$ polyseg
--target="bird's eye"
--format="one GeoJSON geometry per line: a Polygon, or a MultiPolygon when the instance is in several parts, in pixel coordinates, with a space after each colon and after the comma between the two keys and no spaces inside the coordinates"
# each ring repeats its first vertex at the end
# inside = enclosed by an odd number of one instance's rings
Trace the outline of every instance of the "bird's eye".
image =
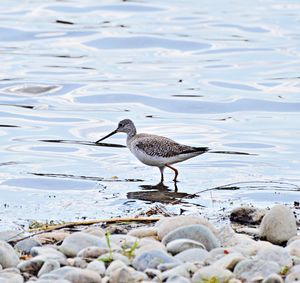
{"type": "Polygon", "coordinates": [[[121,123],[118,125],[121,127],[125,126],[121,123]]]}

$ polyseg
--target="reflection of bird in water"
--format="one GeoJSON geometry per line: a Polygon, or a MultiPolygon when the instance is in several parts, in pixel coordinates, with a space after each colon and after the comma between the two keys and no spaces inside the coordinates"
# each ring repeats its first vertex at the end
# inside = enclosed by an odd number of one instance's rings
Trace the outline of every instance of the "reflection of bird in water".
{"type": "Polygon", "coordinates": [[[210,150],[206,147],[193,147],[181,144],[178,143],[166,137],[148,134],[137,134],[135,125],[130,119],[126,119],[119,122],[117,129],[112,132],[99,140],[95,143],[98,143],[111,136],[119,132],[123,132],[127,134],[127,146],[134,155],[143,163],[150,166],[155,166],[159,168],[161,173],[161,183],[164,179],[163,173],[166,166],[171,169],[175,172],[174,182],[177,182],[178,170],[171,166],[171,165],[191,158],[202,154],[210,150]]]}

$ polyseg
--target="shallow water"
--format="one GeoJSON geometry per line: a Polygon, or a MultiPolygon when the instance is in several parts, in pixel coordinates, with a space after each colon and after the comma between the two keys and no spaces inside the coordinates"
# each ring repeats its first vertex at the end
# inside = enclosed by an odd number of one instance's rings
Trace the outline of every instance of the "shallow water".
{"type": "MultiPolygon", "coordinates": [[[[165,208],[174,213],[184,211],[200,213],[216,220],[222,218],[234,206],[248,203],[263,207],[278,203],[290,204],[299,199],[300,81],[299,72],[300,50],[299,17],[300,5],[298,1],[242,1],[215,1],[211,3],[200,1],[97,1],[2,1],[0,15],[0,46],[1,58],[0,87],[0,149],[1,155],[0,172],[0,230],[23,225],[32,219],[44,221],[66,221],[85,218],[103,218],[138,214],[156,205],[155,201],[163,202],[165,208]],[[125,118],[134,120],[139,131],[165,135],[182,143],[197,146],[208,146],[214,150],[247,152],[254,155],[206,154],[177,165],[180,173],[177,189],[172,182],[173,172],[166,171],[166,187],[155,187],[159,180],[159,170],[141,165],[124,147],[95,146],[94,142],[115,128],[119,120],[125,118]]],[[[105,142],[125,146],[125,136],[119,133],[105,142]]]]}

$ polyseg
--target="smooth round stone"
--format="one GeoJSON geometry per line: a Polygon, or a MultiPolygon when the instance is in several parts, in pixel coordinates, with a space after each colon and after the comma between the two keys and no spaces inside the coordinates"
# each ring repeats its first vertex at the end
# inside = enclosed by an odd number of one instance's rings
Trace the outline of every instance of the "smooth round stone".
{"type": "Polygon", "coordinates": [[[1,265],[3,269],[11,267],[15,267],[17,266],[19,262],[19,258],[17,254],[13,248],[9,244],[4,241],[0,241],[0,265],[1,265]]]}
{"type": "Polygon", "coordinates": [[[120,247],[125,248],[130,248],[138,243],[139,243],[139,239],[136,237],[128,235],[122,234],[114,234],[110,236],[110,242],[120,247]]]}
{"type": "Polygon", "coordinates": [[[263,280],[263,279],[271,274],[275,273],[279,273],[281,270],[280,266],[275,262],[273,261],[267,261],[251,259],[247,259],[240,262],[236,265],[234,269],[234,273],[236,277],[242,280],[250,281],[250,279],[253,280],[263,280]]]}
{"type": "Polygon", "coordinates": [[[33,238],[28,238],[18,242],[15,246],[14,248],[23,253],[29,254],[32,248],[35,247],[41,246],[41,243],[37,240],[33,238]]]}
{"type": "Polygon", "coordinates": [[[105,232],[102,228],[98,227],[89,227],[83,230],[82,231],[82,232],[92,235],[99,237],[103,237],[105,236],[105,232]]]}
{"type": "Polygon", "coordinates": [[[284,267],[288,267],[288,268],[292,267],[293,263],[292,259],[287,250],[279,246],[272,246],[262,249],[260,249],[257,253],[255,258],[260,260],[269,261],[273,261],[279,264],[279,266],[284,267]]]}
{"type": "Polygon", "coordinates": [[[136,271],[132,268],[130,268],[126,266],[127,267],[123,267],[116,270],[112,273],[110,275],[109,281],[110,283],[133,282],[140,282],[147,279],[147,277],[144,273],[136,271]]]}
{"type": "MultiPolygon", "coordinates": [[[[97,247],[91,246],[93,247],[88,247],[83,249],[79,251],[77,255],[78,257],[87,258],[97,258],[102,255],[107,253],[110,252],[110,249],[108,247],[102,248],[104,247],[97,247]]],[[[121,252],[121,248],[117,247],[113,248],[115,249],[111,249],[111,251],[115,252],[121,252]]]]}
{"type": "MultiPolygon", "coordinates": [[[[79,251],[83,249],[88,247],[95,246],[103,248],[108,248],[105,238],[100,238],[96,236],[81,232],[76,232],[66,237],[59,249],[64,254],[69,257],[75,257],[79,251]]],[[[114,249],[114,247],[116,245],[112,245],[114,249]]]]}
{"type": "Polygon", "coordinates": [[[96,260],[95,260],[91,262],[87,265],[86,269],[95,271],[96,272],[100,275],[102,276],[104,275],[106,270],[104,262],[96,260]]]}
{"type": "Polygon", "coordinates": [[[162,239],[162,243],[166,245],[170,242],[179,239],[189,239],[197,241],[203,244],[208,251],[209,251],[220,246],[219,240],[214,235],[206,226],[199,224],[195,224],[197,225],[191,225],[180,227],[169,233],[162,239]]]}
{"type": "Polygon", "coordinates": [[[156,281],[161,282],[162,282],[162,272],[160,270],[148,268],[144,272],[147,276],[149,279],[153,279],[156,283],[156,281]]]}
{"type": "Polygon", "coordinates": [[[283,205],[275,205],[264,217],[261,223],[260,228],[260,236],[267,239],[269,241],[274,244],[280,244],[287,241],[294,236],[297,235],[297,229],[296,220],[294,215],[292,211],[287,207],[283,205]]]}
{"type": "Polygon", "coordinates": [[[202,244],[196,241],[189,239],[178,239],[168,243],[166,247],[168,252],[169,252],[174,255],[179,253],[188,249],[195,248],[200,248],[205,249],[205,246],[202,244]]]}
{"type": "Polygon", "coordinates": [[[35,247],[31,249],[31,254],[34,258],[30,260],[39,260],[44,262],[51,259],[52,260],[56,260],[62,265],[66,265],[67,260],[65,255],[62,253],[54,249],[55,248],[48,247],[44,246],[46,247],[35,247]]]}
{"type": "Polygon", "coordinates": [[[56,269],[60,268],[60,265],[58,261],[56,260],[50,259],[46,261],[45,261],[41,268],[40,269],[38,273],[38,277],[40,277],[44,274],[46,274],[56,269]]]}
{"type": "Polygon", "coordinates": [[[175,275],[173,276],[168,278],[166,282],[169,283],[188,283],[192,282],[187,278],[179,275],[175,275]]]}
{"type": "Polygon", "coordinates": [[[277,274],[272,274],[270,275],[263,280],[262,283],[284,283],[283,279],[282,278],[282,277],[277,274]]]}
{"type": "Polygon", "coordinates": [[[216,266],[223,269],[233,270],[236,265],[241,261],[245,259],[245,258],[241,253],[235,252],[233,252],[226,255],[225,255],[213,263],[216,266]]]}
{"type": "Polygon", "coordinates": [[[300,271],[296,271],[294,272],[293,272],[289,274],[288,275],[285,279],[285,283],[296,283],[300,281],[300,271]]]}
{"type": "Polygon", "coordinates": [[[15,272],[5,271],[1,271],[0,274],[0,282],[3,283],[23,283],[24,281],[23,277],[19,274],[15,272]]]}
{"type": "Polygon", "coordinates": [[[119,260],[115,260],[111,262],[105,272],[106,275],[110,275],[112,273],[116,270],[120,268],[126,267],[127,266],[123,261],[119,260]]]}
{"type": "Polygon", "coordinates": [[[174,258],[182,262],[199,262],[203,261],[207,258],[209,257],[209,253],[207,250],[200,248],[191,248],[193,249],[189,249],[177,254],[174,258]]]}
{"type": "Polygon", "coordinates": [[[101,283],[101,276],[95,272],[91,270],[82,269],[74,267],[65,266],[65,267],[60,268],[42,276],[41,278],[44,279],[54,279],[52,280],[60,279],[64,279],[68,280],[73,283],[101,283]]]}
{"type": "Polygon", "coordinates": [[[133,267],[139,271],[143,271],[148,268],[153,268],[155,269],[159,264],[166,263],[180,263],[179,261],[170,256],[166,253],[160,250],[154,250],[150,251],[146,251],[142,253],[135,257],[132,263],[133,267]]]}
{"type": "Polygon", "coordinates": [[[161,277],[162,279],[162,281],[164,281],[169,278],[177,276],[185,277],[186,278],[190,278],[190,274],[192,274],[196,272],[198,268],[193,264],[191,263],[183,263],[185,264],[181,264],[173,268],[162,273],[161,277]]]}
{"type": "Polygon", "coordinates": [[[300,257],[300,239],[298,240],[296,240],[290,243],[286,248],[286,249],[291,256],[295,256],[300,257]]]}
{"type": "Polygon", "coordinates": [[[230,279],[234,277],[233,273],[231,271],[217,267],[213,266],[206,266],[208,267],[204,267],[195,272],[192,278],[192,282],[195,283],[202,283],[207,282],[207,279],[212,278],[214,278],[215,282],[222,283],[228,282],[230,279]]]}
{"type": "Polygon", "coordinates": [[[127,235],[132,236],[139,238],[150,237],[156,237],[157,235],[157,228],[155,227],[138,227],[140,228],[133,229],[130,231],[129,231],[127,235]]]}
{"type": "MultiPolygon", "coordinates": [[[[26,282],[28,283],[54,283],[52,279],[43,279],[41,278],[37,280],[32,281],[34,280],[30,280],[26,282]]],[[[72,283],[69,280],[61,279],[55,279],[55,283],[72,283]]]]}
{"type": "Polygon", "coordinates": [[[135,256],[139,255],[140,254],[145,251],[153,250],[154,249],[159,250],[166,251],[166,247],[160,242],[156,240],[147,238],[142,238],[139,243],[139,247],[134,251],[135,256]]]}
{"type": "Polygon", "coordinates": [[[37,235],[34,237],[42,244],[44,244],[55,243],[63,241],[66,237],[70,235],[71,234],[67,232],[57,231],[52,231],[54,232],[45,233],[37,235]]]}
{"type": "Polygon", "coordinates": [[[213,233],[217,232],[213,225],[206,219],[200,216],[176,216],[172,217],[169,217],[163,218],[156,223],[155,227],[157,228],[157,233],[159,241],[160,240],[166,236],[169,233],[177,228],[193,224],[201,224],[209,228],[213,233]]]}

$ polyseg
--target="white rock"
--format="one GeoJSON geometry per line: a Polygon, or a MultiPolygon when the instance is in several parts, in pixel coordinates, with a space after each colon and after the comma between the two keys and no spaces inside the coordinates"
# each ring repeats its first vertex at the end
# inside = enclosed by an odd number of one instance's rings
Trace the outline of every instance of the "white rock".
{"type": "Polygon", "coordinates": [[[126,267],[127,266],[123,261],[119,260],[115,260],[113,261],[112,261],[108,267],[105,272],[106,275],[110,275],[112,273],[116,270],[120,268],[126,267]]]}
{"type": "Polygon", "coordinates": [[[300,257],[300,239],[298,240],[292,241],[286,248],[286,249],[291,256],[295,256],[300,257]]]}
{"type": "Polygon", "coordinates": [[[100,237],[100,238],[105,236],[105,232],[102,228],[98,227],[89,227],[83,230],[82,231],[82,232],[92,235],[99,237],[100,237]]]}
{"type": "Polygon", "coordinates": [[[261,223],[260,228],[260,233],[261,237],[265,238],[269,241],[275,244],[279,244],[287,241],[294,236],[297,235],[297,228],[296,221],[295,217],[293,213],[288,207],[281,205],[275,205],[264,217],[261,223]]]}
{"type": "Polygon", "coordinates": [[[140,228],[133,229],[130,231],[129,231],[127,235],[128,235],[140,238],[149,237],[153,237],[157,236],[157,228],[155,227],[138,227],[140,228]]]}
{"type": "Polygon", "coordinates": [[[166,247],[168,252],[169,252],[174,255],[179,253],[185,250],[193,248],[200,248],[205,249],[205,246],[201,243],[200,242],[189,239],[178,239],[168,243],[166,247]]]}
{"type": "Polygon", "coordinates": [[[200,224],[204,225],[208,228],[215,234],[217,233],[217,232],[213,225],[206,219],[201,216],[195,216],[189,215],[191,216],[179,216],[169,217],[163,218],[157,222],[155,226],[157,229],[157,233],[158,237],[160,240],[164,237],[170,232],[174,230],[179,227],[195,224],[200,224]]]}
{"type": "Polygon", "coordinates": [[[245,280],[243,281],[249,282],[257,280],[263,280],[263,279],[271,274],[275,273],[279,273],[281,270],[280,266],[275,262],[273,261],[267,261],[250,259],[246,259],[246,260],[241,261],[236,265],[234,269],[234,273],[238,279],[245,280]]]}
{"type": "Polygon", "coordinates": [[[190,278],[190,274],[192,274],[196,272],[197,271],[197,267],[194,264],[190,263],[183,263],[185,264],[180,264],[180,265],[173,268],[162,273],[161,277],[163,281],[169,278],[176,276],[181,276],[186,278],[190,278]]]}
{"type": "Polygon", "coordinates": [[[0,241],[0,265],[1,265],[3,269],[11,267],[16,267],[19,262],[19,258],[17,254],[13,248],[9,244],[4,241],[0,241]]]}
{"type": "Polygon", "coordinates": [[[232,252],[232,253],[227,254],[213,263],[214,266],[224,269],[233,270],[236,265],[236,264],[245,259],[245,257],[240,253],[236,252],[232,252]]]}
{"type": "Polygon", "coordinates": [[[52,259],[51,261],[51,259],[46,261],[45,261],[41,268],[40,269],[38,273],[38,277],[40,277],[44,274],[48,273],[56,269],[60,268],[60,265],[58,261],[52,259]]]}
{"type": "Polygon", "coordinates": [[[91,262],[87,265],[86,269],[95,271],[96,272],[100,275],[102,276],[104,275],[106,270],[104,262],[96,260],[95,260],[91,262]]]}
{"type": "Polygon", "coordinates": [[[185,250],[177,254],[174,258],[182,262],[201,262],[208,258],[209,256],[209,252],[204,249],[200,248],[193,248],[191,249],[185,250]]]}
{"type": "Polygon", "coordinates": [[[0,271],[0,282],[3,283],[23,283],[24,281],[23,277],[19,274],[19,272],[13,269],[5,269],[7,270],[0,271]]]}
{"type": "Polygon", "coordinates": [[[296,283],[300,281],[300,271],[297,271],[289,273],[285,279],[285,283],[296,283]]]}
{"type": "Polygon", "coordinates": [[[282,278],[282,277],[277,274],[272,274],[270,275],[263,280],[262,283],[284,283],[283,279],[282,278]]]}
{"type": "Polygon", "coordinates": [[[135,245],[138,244],[139,244],[140,241],[139,238],[132,236],[124,234],[114,234],[110,236],[110,241],[111,243],[123,248],[130,248],[135,245]]]}
{"type": "Polygon", "coordinates": [[[274,246],[263,248],[265,249],[260,249],[256,255],[256,259],[267,261],[273,261],[277,263],[282,267],[286,267],[288,268],[292,267],[293,263],[292,259],[289,254],[288,251],[283,248],[282,247],[273,245],[274,246]]]}
{"type": "Polygon", "coordinates": [[[220,283],[224,283],[229,281],[230,279],[234,277],[233,273],[231,271],[223,269],[213,266],[208,266],[200,269],[193,275],[192,280],[193,283],[203,283],[212,278],[214,278],[216,282],[220,283]]]}

